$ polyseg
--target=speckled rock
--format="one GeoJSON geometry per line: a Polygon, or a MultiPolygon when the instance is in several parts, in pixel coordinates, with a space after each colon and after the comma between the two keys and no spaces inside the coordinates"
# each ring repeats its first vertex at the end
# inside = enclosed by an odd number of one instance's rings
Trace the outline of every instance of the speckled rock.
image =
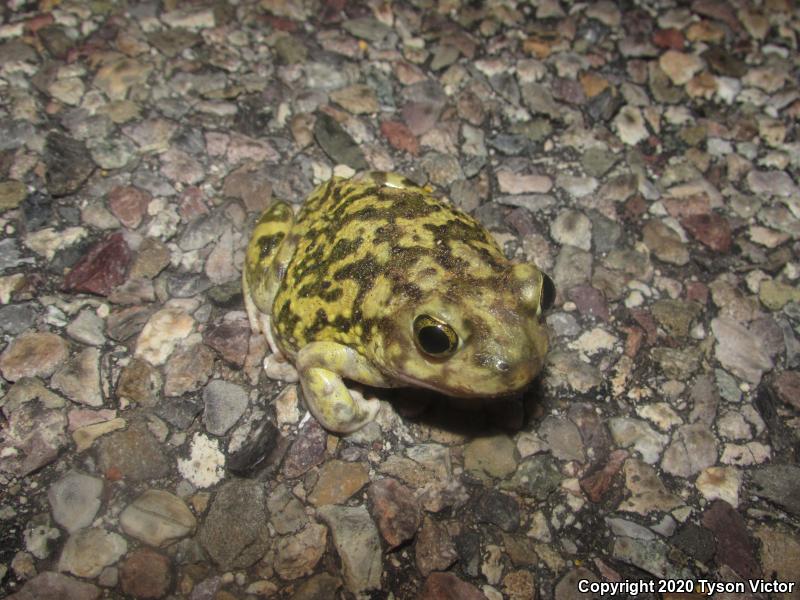
{"type": "Polygon", "coordinates": [[[204,521],[198,532],[198,539],[213,560],[225,569],[248,567],[261,558],[271,543],[267,522],[266,498],[263,487],[258,482],[243,480],[231,480],[223,485],[217,492],[204,521]]]}
{"type": "Polygon", "coordinates": [[[106,475],[116,479],[121,478],[137,481],[161,478],[168,474],[170,470],[170,465],[167,458],[160,448],[157,440],[144,425],[134,425],[125,431],[119,431],[102,438],[97,445],[97,454],[99,467],[106,475]]]}
{"type": "Polygon", "coordinates": [[[170,559],[164,555],[147,548],[141,548],[128,555],[120,567],[120,579],[122,588],[125,593],[137,599],[150,599],[163,597],[168,591],[172,582],[172,571],[170,559]]]}

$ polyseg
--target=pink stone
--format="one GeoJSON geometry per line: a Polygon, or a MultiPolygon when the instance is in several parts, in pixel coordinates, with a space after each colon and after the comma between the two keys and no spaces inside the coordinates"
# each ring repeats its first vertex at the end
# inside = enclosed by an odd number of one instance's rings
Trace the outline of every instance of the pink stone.
{"type": "Polygon", "coordinates": [[[727,252],[731,249],[732,241],[731,228],[727,219],[716,213],[711,213],[706,215],[700,214],[687,216],[681,220],[681,224],[693,237],[712,250],[719,252],[727,252]]]}
{"type": "Polygon", "coordinates": [[[62,289],[68,292],[85,292],[104,296],[108,296],[114,288],[124,282],[132,258],[132,254],[120,231],[95,244],[88,252],[72,269],[65,278],[62,289]]]}
{"type": "Polygon", "coordinates": [[[415,136],[405,124],[395,121],[385,121],[381,123],[381,132],[387,139],[394,148],[405,151],[415,156],[419,153],[419,144],[415,136]]]}
{"type": "Polygon", "coordinates": [[[132,186],[121,186],[113,189],[109,195],[108,204],[109,209],[126,228],[135,229],[141,224],[142,220],[146,213],[148,205],[152,198],[148,192],[132,186]]]}

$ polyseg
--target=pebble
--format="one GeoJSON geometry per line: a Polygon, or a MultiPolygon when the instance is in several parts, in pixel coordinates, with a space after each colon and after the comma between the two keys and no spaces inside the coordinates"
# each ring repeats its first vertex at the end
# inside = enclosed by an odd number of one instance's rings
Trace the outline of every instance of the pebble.
{"type": "Polygon", "coordinates": [[[444,571],[457,560],[458,556],[454,545],[446,526],[430,517],[426,516],[420,529],[415,547],[415,558],[417,567],[423,576],[428,576],[432,571],[444,571]]]}
{"type": "Polygon", "coordinates": [[[199,528],[197,538],[212,560],[224,569],[245,569],[261,559],[270,546],[271,538],[267,522],[266,498],[263,486],[255,481],[234,479],[223,484],[216,493],[203,523],[199,528]]]}
{"type": "Polygon", "coordinates": [[[70,535],[61,553],[58,564],[59,571],[66,571],[83,578],[93,578],[99,576],[105,567],[115,564],[127,551],[127,543],[123,537],[118,534],[99,527],[82,529],[70,535]]]}
{"type": "Polygon", "coordinates": [[[554,459],[547,455],[535,455],[522,461],[511,479],[502,483],[500,488],[515,491],[521,495],[531,497],[538,500],[544,500],[559,487],[562,477],[554,459]]]}
{"type": "Polygon", "coordinates": [[[497,435],[491,437],[479,438],[469,443],[464,450],[464,467],[467,472],[479,477],[489,477],[504,478],[516,470],[517,464],[514,455],[515,447],[511,439],[504,435],[497,435]]]}
{"type": "Polygon", "coordinates": [[[571,421],[565,418],[553,417],[547,417],[540,426],[539,434],[547,443],[548,448],[553,455],[560,460],[573,460],[581,463],[585,461],[585,454],[580,432],[577,426],[571,421]]]}
{"type": "Polygon", "coordinates": [[[721,565],[727,565],[742,577],[747,578],[757,577],[760,569],[756,561],[755,548],[747,532],[745,521],[739,513],[723,500],[714,500],[702,515],[702,525],[713,532],[717,542],[715,557],[716,562],[721,565]]]}
{"type": "Polygon", "coordinates": [[[697,56],[676,50],[668,50],[659,57],[659,66],[675,85],[686,85],[703,67],[703,61],[697,56]]]}
{"type": "Polygon", "coordinates": [[[735,508],[739,506],[739,496],[743,478],[742,474],[740,470],[732,467],[718,467],[712,466],[701,471],[696,480],[695,484],[697,488],[708,501],[713,501],[718,499],[723,500],[735,508]]]}
{"type": "Polygon", "coordinates": [[[488,523],[495,525],[505,532],[512,532],[518,530],[520,523],[520,507],[518,502],[510,495],[494,490],[488,490],[481,495],[475,503],[475,513],[479,522],[488,523]]]}
{"type": "Polygon", "coordinates": [[[289,580],[297,579],[312,573],[317,564],[326,550],[327,536],[327,528],[321,524],[312,523],[307,526],[299,533],[279,539],[276,546],[275,570],[282,579],[289,580]]]}
{"type": "Polygon", "coordinates": [[[39,574],[25,583],[16,594],[12,594],[9,598],[15,600],[38,600],[48,598],[57,598],[65,600],[96,600],[101,597],[102,589],[90,583],[81,581],[63,574],[47,571],[39,574]]]}
{"type": "Polygon", "coordinates": [[[687,477],[703,469],[716,463],[717,457],[717,444],[713,436],[702,423],[683,425],[673,435],[672,442],[665,452],[662,463],[662,467],[666,472],[683,477],[687,477]]]}
{"type": "Polygon", "coordinates": [[[162,478],[170,472],[170,464],[167,458],[160,448],[158,441],[143,424],[135,424],[125,431],[117,431],[103,438],[98,442],[97,449],[98,466],[107,476],[126,479],[134,482],[162,478]]]}
{"type": "Polygon", "coordinates": [[[108,198],[108,208],[117,219],[126,227],[130,229],[136,229],[141,224],[147,213],[147,208],[152,197],[148,192],[134,186],[118,186],[111,191],[108,198]]]}
{"type": "Polygon", "coordinates": [[[690,235],[715,252],[725,253],[730,250],[732,242],[732,236],[729,221],[715,212],[707,215],[690,215],[680,220],[682,226],[690,235]]]}
{"type": "Polygon", "coordinates": [[[244,389],[237,385],[223,380],[213,380],[206,385],[203,392],[204,408],[203,416],[206,430],[216,436],[223,436],[242,416],[248,405],[248,398],[244,389]]]}
{"type": "Polygon", "coordinates": [[[681,240],[680,235],[659,221],[649,221],[643,228],[643,242],[653,253],[660,260],[664,262],[680,266],[687,264],[689,261],[689,254],[688,250],[681,240]]]}
{"type": "Polygon", "coordinates": [[[779,526],[761,525],[755,531],[755,536],[760,542],[760,560],[764,573],[770,573],[779,581],[789,582],[800,566],[800,545],[791,531],[779,526]]]}
{"type": "Polygon", "coordinates": [[[758,496],[775,503],[794,516],[800,515],[800,478],[800,468],[793,465],[769,465],[753,470],[751,478],[752,483],[750,490],[758,496]]]}
{"type": "Polygon", "coordinates": [[[150,489],[137,498],[120,513],[119,519],[120,525],[125,533],[130,536],[142,541],[151,546],[160,547],[191,534],[196,526],[196,519],[184,502],[178,497],[164,490],[150,489]]]}
{"type": "Polygon", "coordinates": [[[190,447],[190,455],[188,459],[178,459],[177,463],[178,471],[195,486],[202,488],[209,487],[221,481],[224,475],[225,455],[221,452],[217,441],[197,433],[193,438],[190,447]]]}
{"type": "Polygon", "coordinates": [[[800,410],[800,374],[796,371],[782,371],[771,382],[771,386],[777,396],[785,405],[794,407],[796,409],[800,410]]]}
{"type": "Polygon", "coordinates": [[[107,64],[98,70],[93,81],[93,85],[102,91],[112,100],[124,100],[131,88],[135,88],[144,84],[149,76],[152,66],[144,64],[136,60],[128,58],[121,58],[116,61],[107,64]]]}
{"type": "Polygon", "coordinates": [[[270,520],[277,533],[282,535],[295,532],[302,528],[309,522],[303,504],[291,492],[285,485],[279,485],[270,495],[267,500],[267,505],[270,515],[270,520]]]}
{"type": "Polygon", "coordinates": [[[135,357],[145,360],[155,367],[164,364],[181,340],[187,337],[192,332],[195,323],[192,317],[179,308],[164,308],[153,314],[147,321],[138,337],[136,344],[135,357]]]}
{"type": "Polygon", "coordinates": [[[371,114],[377,112],[379,108],[378,100],[374,90],[370,86],[363,84],[355,84],[335,91],[330,94],[331,99],[337,103],[350,113],[357,114],[371,114]]]}
{"type": "Polygon", "coordinates": [[[462,580],[452,572],[433,572],[426,578],[419,596],[419,600],[485,600],[486,596],[476,587],[469,583],[462,580]]]}
{"type": "Polygon", "coordinates": [[[97,348],[86,348],[74,357],[65,361],[54,374],[51,380],[52,386],[70,399],[78,403],[94,407],[102,406],[104,401],[100,386],[100,370],[99,366],[100,352],[97,348]]]}
{"type": "Polygon", "coordinates": [[[657,539],[651,540],[641,540],[620,536],[615,539],[611,554],[615,559],[632,565],[660,578],[666,577],[667,562],[666,555],[669,547],[662,541],[657,539]]]}
{"type": "Polygon", "coordinates": [[[306,422],[300,430],[288,452],[283,465],[283,472],[286,477],[293,478],[300,476],[323,461],[326,448],[327,435],[320,425],[313,419],[306,422]]]}
{"type": "Polygon", "coordinates": [[[148,548],[139,548],[128,555],[122,563],[119,572],[120,581],[122,589],[126,594],[138,599],[160,598],[165,596],[172,584],[172,566],[169,558],[148,548]]]}
{"type": "Polygon", "coordinates": [[[212,349],[219,353],[223,359],[239,368],[243,366],[246,358],[251,331],[248,320],[242,314],[242,318],[226,318],[222,323],[210,327],[204,332],[203,341],[212,349]]]}
{"type": "Polygon", "coordinates": [[[681,499],[668,491],[654,468],[640,460],[631,458],[625,461],[623,469],[625,476],[625,484],[631,495],[620,503],[618,510],[646,515],[656,511],[667,512],[683,505],[681,499]]]}
{"type": "Polygon", "coordinates": [[[501,192],[509,194],[545,194],[550,191],[553,186],[553,182],[548,176],[542,175],[526,175],[513,173],[505,170],[500,170],[497,175],[498,185],[501,192]]]}
{"type": "Polygon", "coordinates": [[[48,491],[48,498],[52,511],[53,519],[70,533],[74,533],[91,525],[101,506],[101,497],[103,490],[103,483],[100,479],[78,472],[73,471],[64,476],[51,486],[48,491]]]}
{"type": "Polygon", "coordinates": [[[117,382],[116,394],[127,401],[142,406],[151,407],[156,405],[161,387],[161,378],[159,372],[148,363],[139,359],[134,359],[123,368],[117,382]]]}
{"type": "Polygon", "coordinates": [[[106,340],[104,333],[104,323],[103,319],[99,317],[95,311],[86,309],[81,311],[75,319],[67,326],[66,331],[70,338],[81,343],[96,346],[102,346],[106,340]]]}
{"type": "Polygon", "coordinates": [[[320,573],[309,578],[304,582],[298,586],[292,600],[324,600],[329,597],[331,593],[336,593],[342,585],[341,579],[326,573],[320,573]]]}
{"type": "Polygon", "coordinates": [[[604,380],[596,367],[582,360],[578,352],[551,352],[548,357],[548,369],[546,375],[550,385],[556,388],[568,387],[582,394],[600,386],[604,380]]]}
{"type": "Polygon", "coordinates": [[[613,418],[609,423],[609,428],[615,443],[624,448],[631,448],[639,453],[642,457],[643,461],[649,464],[655,464],[658,460],[667,443],[668,437],[654,430],[643,420],[625,417],[613,418]]]}
{"type": "Polygon", "coordinates": [[[45,138],[44,159],[47,169],[46,179],[48,192],[55,197],[65,196],[77,192],[95,170],[95,166],[90,158],[85,146],[82,142],[57,132],[52,132],[45,138]]]}
{"type": "Polygon", "coordinates": [[[75,442],[77,452],[82,452],[92,447],[95,440],[104,435],[125,428],[128,422],[121,418],[111,418],[109,420],[88,425],[75,429],[72,434],[73,441],[75,442]]]}
{"type": "Polygon", "coordinates": [[[319,507],[330,504],[342,504],[365,485],[369,480],[368,473],[363,464],[347,462],[336,460],[332,460],[322,465],[317,482],[308,498],[313,505],[319,507]]]}
{"type": "Polygon", "coordinates": [[[357,171],[367,169],[369,166],[359,146],[334,118],[324,113],[319,113],[316,119],[313,132],[317,142],[331,159],[336,163],[348,165],[357,171]]]}
{"type": "Polygon", "coordinates": [[[372,483],[368,489],[368,495],[372,508],[372,513],[382,537],[391,549],[395,548],[413,538],[421,522],[420,508],[411,490],[393,478],[385,478],[372,483]]]}
{"type": "Polygon", "coordinates": [[[3,442],[3,451],[0,455],[0,471],[5,471],[23,477],[52,462],[57,458],[59,453],[68,443],[64,432],[67,423],[62,411],[58,409],[44,409],[35,402],[26,401],[11,412],[7,405],[2,409],[8,421],[3,442]]]}
{"type": "Polygon", "coordinates": [[[351,593],[358,595],[381,587],[382,562],[380,541],[377,530],[366,508],[362,506],[351,507],[331,505],[319,507],[317,514],[329,526],[333,539],[333,543],[341,561],[345,585],[351,593]]]}
{"type": "Polygon", "coordinates": [[[720,363],[734,375],[755,384],[759,383],[763,373],[772,369],[773,364],[771,359],[762,345],[760,340],[750,334],[747,327],[731,318],[723,316],[712,320],[711,327],[716,340],[715,351],[716,356],[720,363]]]}
{"type": "Polygon", "coordinates": [[[592,224],[588,217],[578,211],[570,210],[565,210],[560,212],[549,228],[551,235],[555,241],[562,245],[571,245],[587,251],[591,249],[591,240],[592,224]]]}
{"type": "Polygon", "coordinates": [[[390,145],[395,148],[406,152],[414,156],[418,156],[420,149],[420,145],[416,137],[405,123],[398,121],[387,121],[381,123],[381,132],[386,138],[390,145]]]}
{"type": "Polygon", "coordinates": [[[11,209],[17,208],[27,196],[27,187],[23,182],[12,180],[0,182],[0,211],[5,211],[11,209]]]}
{"type": "Polygon", "coordinates": [[[15,338],[6,348],[0,356],[0,371],[5,379],[13,382],[26,377],[48,377],[68,358],[68,343],[56,334],[45,332],[27,332],[15,338]]]}
{"type": "Polygon", "coordinates": [[[749,188],[754,194],[768,198],[772,196],[785,197],[789,197],[797,193],[797,187],[787,173],[783,171],[761,171],[753,169],[747,174],[746,181],[749,188]]]}
{"type": "Polygon", "coordinates": [[[189,347],[179,349],[171,355],[165,366],[164,394],[169,397],[178,397],[190,392],[198,391],[210,378],[214,364],[214,354],[212,350],[203,344],[196,344],[189,347]]]}
{"type": "Polygon", "coordinates": [[[640,109],[634,106],[627,105],[620,110],[614,120],[614,125],[621,141],[627,145],[634,146],[638,144],[649,137],[649,133],[645,124],[644,118],[640,109]]]}

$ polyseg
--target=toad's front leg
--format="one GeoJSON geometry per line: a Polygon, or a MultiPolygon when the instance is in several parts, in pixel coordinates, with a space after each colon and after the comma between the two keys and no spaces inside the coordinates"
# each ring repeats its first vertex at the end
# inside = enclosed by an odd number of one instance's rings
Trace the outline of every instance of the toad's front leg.
{"type": "Polygon", "coordinates": [[[347,346],[333,342],[312,342],[301,349],[297,357],[296,363],[307,407],[314,416],[326,429],[340,433],[349,433],[357,430],[374,419],[380,407],[378,399],[366,400],[358,392],[348,389],[343,382],[344,378],[375,387],[392,387],[392,383],[365,358],[360,354],[347,346]]]}

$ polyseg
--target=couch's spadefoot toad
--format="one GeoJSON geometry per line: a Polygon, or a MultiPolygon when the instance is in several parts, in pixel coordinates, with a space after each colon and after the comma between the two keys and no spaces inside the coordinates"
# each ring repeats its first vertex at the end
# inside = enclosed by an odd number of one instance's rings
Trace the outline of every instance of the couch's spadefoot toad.
{"type": "Polygon", "coordinates": [[[307,407],[325,428],[338,432],[353,432],[372,419],[380,406],[376,400],[368,401],[345,386],[343,378],[375,387],[415,386],[429,388],[454,397],[492,397],[510,394],[527,386],[541,369],[548,344],[541,313],[553,303],[555,292],[551,279],[533,265],[509,263],[488,232],[476,221],[397,173],[368,172],[346,179],[337,176],[314,190],[296,216],[287,202],[275,202],[258,220],[248,246],[243,274],[243,292],[252,328],[265,333],[274,352],[279,350],[296,365],[307,407]]]}

